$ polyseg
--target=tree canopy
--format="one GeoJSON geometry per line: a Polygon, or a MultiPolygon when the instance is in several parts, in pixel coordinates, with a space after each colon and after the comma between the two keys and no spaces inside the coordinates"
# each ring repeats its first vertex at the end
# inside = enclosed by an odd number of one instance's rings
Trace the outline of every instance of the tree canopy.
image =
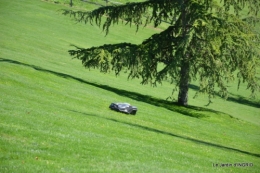
{"type": "Polygon", "coordinates": [[[238,88],[241,82],[246,82],[248,87],[254,95],[259,89],[259,85],[257,76],[257,67],[259,63],[260,56],[259,52],[260,46],[259,34],[254,28],[254,24],[260,21],[258,12],[260,5],[260,1],[256,0],[225,0],[221,1],[211,0],[149,0],[142,2],[134,2],[116,6],[105,6],[89,12],[68,10],[64,10],[63,14],[73,16],[77,21],[99,25],[108,35],[111,24],[117,24],[121,22],[131,25],[135,25],[138,32],[139,27],[153,24],[155,28],[165,21],[169,23],[168,28],[161,32],[153,35],[145,40],[140,44],[125,43],[113,44],[105,44],[97,47],[83,48],[77,47],[73,50],[69,50],[70,55],[82,61],[83,65],[88,68],[99,68],[101,72],[107,72],[113,70],[117,75],[123,70],[129,71],[129,78],[142,78],[142,84],[146,84],[150,83],[154,85],[162,82],[167,78],[176,84],[179,93],[178,98],[178,103],[182,105],[188,105],[188,95],[189,83],[193,80],[199,80],[200,86],[198,93],[202,92],[209,94],[209,101],[216,93],[226,98],[228,95],[228,88],[226,84],[238,78],[238,88]],[[241,12],[249,11],[246,15],[241,12]]]}

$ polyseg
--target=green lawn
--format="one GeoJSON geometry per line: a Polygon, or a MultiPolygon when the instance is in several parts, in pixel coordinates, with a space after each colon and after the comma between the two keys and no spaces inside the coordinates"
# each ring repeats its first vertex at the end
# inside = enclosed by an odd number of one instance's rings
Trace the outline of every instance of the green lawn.
{"type": "MultiPolygon", "coordinates": [[[[107,37],[97,26],[80,24],[67,17],[62,15],[60,9],[69,8],[67,4],[60,3],[56,4],[49,2],[37,0],[1,0],[0,5],[0,134],[0,172],[27,172],[131,172],[251,172],[260,172],[260,138],[259,97],[255,99],[248,99],[249,93],[244,84],[237,92],[235,83],[230,85],[231,97],[226,101],[216,97],[213,104],[207,107],[207,96],[200,95],[197,99],[192,99],[196,88],[196,81],[190,89],[190,107],[186,108],[180,107],[165,100],[171,93],[173,86],[165,82],[162,86],[154,87],[140,85],[140,80],[127,80],[127,74],[122,73],[116,78],[113,72],[106,74],[101,73],[97,70],[90,70],[82,68],[81,62],[73,59],[68,55],[67,50],[71,49],[70,44],[86,47],[101,45],[105,43],[111,43],[126,42],[139,43],[145,38],[158,31],[151,27],[141,28],[137,34],[134,27],[130,28],[123,25],[114,26],[107,37]],[[138,107],[137,116],[130,116],[108,110],[109,103],[116,101],[128,102],[138,107]],[[228,167],[215,167],[214,164],[233,164],[228,167]],[[250,166],[241,165],[235,166],[235,163],[250,163],[250,166]]],[[[84,6],[91,9],[94,5],[84,6]]]]}

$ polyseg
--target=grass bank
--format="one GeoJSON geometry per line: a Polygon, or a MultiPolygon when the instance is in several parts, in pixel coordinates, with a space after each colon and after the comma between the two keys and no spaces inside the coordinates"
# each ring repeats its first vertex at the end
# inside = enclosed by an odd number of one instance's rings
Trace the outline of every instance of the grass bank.
{"type": "MultiPolygon", "coordinates": [[[[137,43],[157,31],[151,28],[145,28],[136,33],[134,28],[130,28],[120,25],[112,28],[109,35],[105,36],[98,27],[81,24],[77,24],[72,20],[60,14],[60,9],[69,7],[63,4],[56,4],[43,1],[23,0],[2,0],[0,4],[0,106],[0,172],[126,172],[256,172],[260,169],[259,122],[259,101],[247,99],[248,93],[243,85],[240,91],[236,91],[235,86],[231,86],[232,97],[226,101],[216,97],[213,104],[208,107],[204,106],[207,102],[207,97],[201,96],[197,99],[190,99],[191,106],[187,108],[180,107],[164,100],[171,92],[172,86],[167,83],[155,88],[140,85],[138,80],[128,80],[123,72],[118,78],[112,74],[103,74],[96,70],[85,70],[79,62],[70,58],[67,52],[71,43],[86,47],[99,45],[105,43],[117,43],[123,41],[137,43]],[[139,108],[137,116],[129,116],[108,110],[109,104],[115,101],[129,102],[139,108]],[[215,164],[233,164],[228,166],[220,167],[215,164]]],[[[195,93],[196,84],[191,89],[191,96],[195,93]]]]}

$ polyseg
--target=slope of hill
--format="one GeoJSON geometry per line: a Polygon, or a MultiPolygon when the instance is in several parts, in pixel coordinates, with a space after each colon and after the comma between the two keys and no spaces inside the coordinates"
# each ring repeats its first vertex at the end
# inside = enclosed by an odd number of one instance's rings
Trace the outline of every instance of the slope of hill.
{"type": "MultiPolygon", "coordinates": [[[[86,47],[100,45],[106,43],[115,43],[123,41],[137,43],[148,37],[153,33],[158,31],[151,28],[145,28],[136,33],[134,28],[125,27],[121,25],[112,28],[110,34],[106,37],[98,27],[80,24],[61,14],[60,9],[69,7],[62,4],[55,4],[43,1],[23,0],[2,0],[0,4],[0,106],[0,172],[167,172],[256,172],[260,170],[260,140],[259,100],[253,100],[247,99],[248,93],[243,87],[238,92],[232,84],[232,96],[228,102],[216,97],[213,104],[208,107],[203,106],[207,103],[207,98],[203,96],[190,101],[191,106],[187,108],[180,107],[164,100],[174,87],[167,83],[155,88],[140,85],[138,80],[127,80],[127,74],[122,73],[119,77],[115,77],[113,73],[103,74],[96,70],[90,70],[84,69],[79,61],[72,60],[66,51],[71,48],[69,44],[75,44],[86,47]],[[136,116],[129,116],[108,110],[109,104],[115,101],[129,102],[139,108],[136,116]]],[[[191,91],[191,97],[196,88],[195,84],[191,91]]]]}

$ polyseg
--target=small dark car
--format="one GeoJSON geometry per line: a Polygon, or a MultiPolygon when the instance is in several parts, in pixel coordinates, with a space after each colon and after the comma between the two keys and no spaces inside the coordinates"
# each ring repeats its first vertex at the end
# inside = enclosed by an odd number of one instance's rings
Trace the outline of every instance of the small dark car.
{"type": "Polygon", "coordinates": [[[111,103],[109,107],[112,111],[113,110],[124,113],[129,114],[135,115],[137,111],[137,107],[133,106],[128,103],[111,103]]]}

